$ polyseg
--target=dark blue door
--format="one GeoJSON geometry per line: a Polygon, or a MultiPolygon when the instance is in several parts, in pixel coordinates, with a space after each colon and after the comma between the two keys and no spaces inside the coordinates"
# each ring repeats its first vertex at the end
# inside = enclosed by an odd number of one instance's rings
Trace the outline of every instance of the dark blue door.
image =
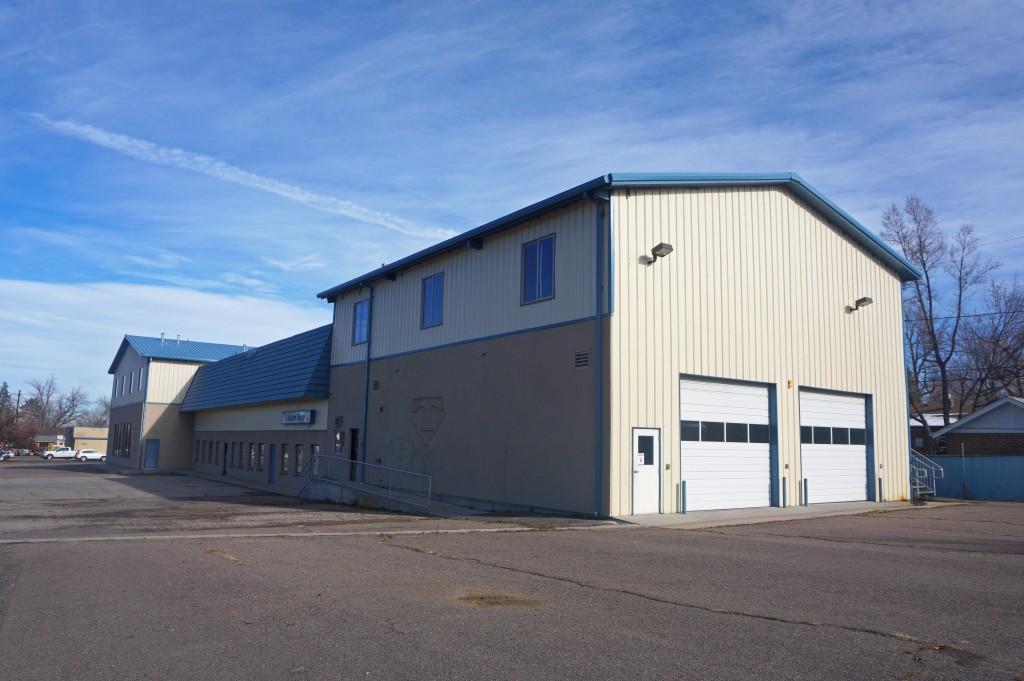
{"type": "Polygon", "coordinates": [[[147,439],[145,452],[144,467],[148,469],[154,469],[158,467],[160,444],[160,439],[147,439]]]}

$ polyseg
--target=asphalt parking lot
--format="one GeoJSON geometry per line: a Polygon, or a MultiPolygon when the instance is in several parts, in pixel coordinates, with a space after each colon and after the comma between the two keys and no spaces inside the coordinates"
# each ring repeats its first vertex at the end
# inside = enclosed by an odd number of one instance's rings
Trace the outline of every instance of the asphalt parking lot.
{"type": "Polygon", "coordinates": [[[693,530],[635,527],[612,522],[546,518],[430,518],[309,503],[185,476],[110,476],[100,464],[30,462],[0,464],[0,677],[8,679],[907,679],[1024,679],[1024,506],[1013,504],[942,505],[859,515],[693,530]]]}

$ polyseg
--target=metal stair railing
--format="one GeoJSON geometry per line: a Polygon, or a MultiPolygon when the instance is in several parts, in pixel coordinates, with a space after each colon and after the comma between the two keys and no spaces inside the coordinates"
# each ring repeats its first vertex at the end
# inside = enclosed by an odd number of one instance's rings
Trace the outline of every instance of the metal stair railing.
{"type": "Polygon", "coordinates": [[[311,482],[320,482],[351,490],[384,500],[386,508],[395,503],[430,512],[431,476],[386,466],[362,462],[343,457],[317,454],[311,457],[302,470],[303,483],[299,496],[311,482]]]}
{"type": "Polygon", "coordinates": [[[910,456],[911,470],[911,485],[916,499],[925,496],[934,496],[936,491],[936,480],[944,478],[943,467],[912,448],[910,456]]]}

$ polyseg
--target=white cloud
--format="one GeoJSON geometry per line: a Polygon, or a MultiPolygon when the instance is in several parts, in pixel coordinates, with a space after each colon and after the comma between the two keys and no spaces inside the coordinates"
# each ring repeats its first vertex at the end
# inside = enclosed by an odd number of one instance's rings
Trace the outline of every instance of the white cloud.
{"type": "Polygon", "coordinates": [[[306,271],[325,268],[327,265],[321,254],[315,253],[288,260],[283,260],[276,258],[266,257],[262,259],[266,265],[289,272],[302,271],[306,271]]]}
{"type": "Polygon", "coordinates": [[[244,186],[266,191],[324,212],[348,217],[411,236],[437,238],[445,238],[454,234],[446,230],[419,227],[400,217],[372,210],[349,201],[311,192],[304,189],[255,174],[208,156],[180,149],[164,147],[150,142],[111,132],[89,125],[80,124],[70,121],[55,121],[42,114],[36,113],[31,116],[41,125],[55,132],[88,141],[131,157],[151,163],[192,171],[244,186]]]}
{"type": "Polygon", "coordinates": [[[259,346],[331,322],[331,306],[313,299],[306,305],[250,296],[234,296],[157,286],[101,283],[69,285],[0,279],[0,328],[19,332],[3,334],[0,356],[0,381],[6,381],[15,391],[29,380],[54,375],[63,389],[81,384],[92,398],[108,394],[110,386],[107,370],[125,334],[156,336],[163,332],[172,338],[180,334],[183,339],[259,346]]]}

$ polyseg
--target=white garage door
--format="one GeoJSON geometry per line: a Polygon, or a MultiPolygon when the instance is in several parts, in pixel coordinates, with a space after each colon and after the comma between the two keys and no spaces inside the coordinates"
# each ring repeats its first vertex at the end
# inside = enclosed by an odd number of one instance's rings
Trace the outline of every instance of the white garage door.
{"type": "Polygon", "coordinates": [[[867,500],[867,456],[865,418],[865,399],[861,396],[840,395],[800,390],[801,454],[803,476],[807,481],[809,503],[818,503],[867,500]]]}
{"type": "Polygon", "coordinates": [[[708,380],[682,379],[680,385],[681,423],[680,466],[681,478],[685,483],[686,511],[770,506],[770,480],[769,407],[768,388],[764,386],[719,382],[708,380]]]}

